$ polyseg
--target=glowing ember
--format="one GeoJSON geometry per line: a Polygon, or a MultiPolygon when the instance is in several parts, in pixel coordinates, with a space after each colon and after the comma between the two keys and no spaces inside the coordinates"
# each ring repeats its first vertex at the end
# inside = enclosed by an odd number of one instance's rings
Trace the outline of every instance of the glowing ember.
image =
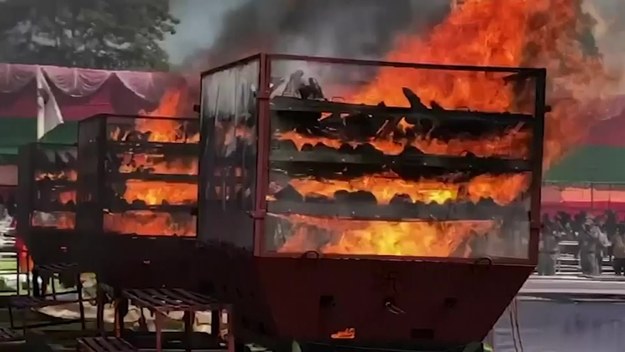
{"type": "Polygon", "coordinates": [[[62,204],[67,204],[72,203],[76,204],[76,191],[72,190],[70,191],[65,191],[59,192],[58,197],[59,202],[62,204]]]}
{"type": "Polygon", "coordinates": [[[322,196],[332,198],[337,191],[346,191],[350,192],[361,191],[371,192],[377,200],[378,204],[389,204],[392,198],[398,195],[406,195],[410,197],[412,202],[437,203],[442,204],[448,201],[458,201],[467,200],[476,203],[482,199],[491,199],[500,205],[506,205],[516,199],[518,194],[514,192],[518,189],[528,190],[530,180],[529,175],[519,174],[498,176],[483,174],[464,182],[442,181],[423,179],[419,181],[403,180],[393,173],[385,174],[364,176],[348,180],[315,179],[311,178],[303,179],[294,179],[289,182],[299,193],[306,197],[322,196]]]}
{"type": "MultiPolygon", "coordinates": [[[[580,0],[467,0],[425,38],[410,36],[403,37],[386,59],[392,61],[520,67],[520,66],[547,67],[549,76],[549,94],[552,111],[547,119],[544,165],[548,167],[574,143],[580,139],[588,124],[588,115],[580,113],[605,92],[609,82],[599,59],[586,54],[581,39],[581,31],[588,29],[580,10],[580,0]]],[[[490,222],[408,222],[352,221],[289,216],[294,235],[279,250],[283,252],[301,252],[318,244],[319,234],[315,228],[331,234],[331,241],[320,249],[324,253],[434,256],[467,255],[455,253],[457,248],[469,238],[483,235],[497,228],[497,224],[490,222]]],[[[382,101],[388,106],[409,106],[400,87],[408,87],[417,94],[427,106],[432,100],[447,109],[462,109],[469,107],[474,110],[497,112],[514,111],[531,112],[532,107],[526,105],[514,92],[514,86],[483,72],[444,73],[440,71],[382,68],[370,85],[354,93],[348,101],[373,105],[382,101]]],[[[433,185],[430,180],[421,184],[396,181],[392,184],[383,178],[369,177],[343,184],[339,181],[295,179],[291,184],[307,193],[331,194],[337,189],[366,189],[376,194],[377,202],[386,202],[391,195],[407,192],[415,196],[435,200],[455,198],[459,192],[451,185],[433,185]],[[418,191],[433,187],[438,188],[423,194],[418,191]]],[[[468,150],[479,156],[507,154],[517,157],[528,157],[528,136],[513,131],[505,136],[477,141],[457,140],[446,143],[437,140],[419,139],[410,143],[426,153],[459,155],[468,150]]],[[[469,187],[468,198],[487,196],[502,204],[514,199],[527,190],[527,179],[521,175],[493,177],[485,175],[469,187]]],[[[292,140],[299,149],[306,143],[314,145],[318,142],[337,149],[341,142],[328,139],[307,140],[300,135],[285,133],[277,138],[292,140]]],[[[399,154],[408,142],[390,140],[366,141],[387,154],[399,154]]]]}
{"type": "MultiPolygon", "coordinates": [[[[199,132],[188,129],[188,120],[177,119],[181,102],[185,100],[183,90],[171,89],[166,92],[157,109],[149,113],[141,112],[143,114],[155,117],[138,118],[134,120],[134,127],[128,131],[117,129],[112,132],[110,137],[117,141],[130,141],[133,134],[141,133],[137,139],[142,142],[191,144],[199,142],[199,132]],[[164,120],[157,117],[171,117],[164,120]]],[[[172,214],[155,211],[128,211],[122,214],[105,214],[104,227],[107,232],[153,236],[195,236],[195,219],[188,214],[172,214]]],[[[197,184],[171,181],[142,180],[140,175],[137,179],[126,180],[122,198],[129,204],[140,202],[149,206],[174,205],[193,205],[197,203],[197,184]]],[[[143,153],[126,152],[117,156],[121,161],[118,171],[123,174],[136,173],[155,176],[162,175],[197,175],[198,171],[197,157],[171,155],[165,152],[143,153]]]]}
{"type": "Polygon", "coordinates": [[[166,204],[175,205],[195,204],[197,200],[197,184],[175,183],[160,181],[128,180],[126,183],[126,188],[123,197],[129,204],[135,201],[141,201],[148,205],[162,205],[166,204]]]}
{"type": "Polygon", "coordinates": [[[501,156],[509,158],[528,159],[530,154],[529,145],[531,138],[529,134],[518,130],[514,130],[507,134],[478,140],[462,139],[453,139],[449,141],[445,141],[430,137],[418,136],[412,139],[402,138],[394,138],[393,133],[384,139],[370,139],[365,142],[345,141],[330,138],[306,136],[294,131],[279,133],[274,137],[278,140],[288,140],[293,142],[300,152],[305,144],[313,146],[319,143],[338,150],[343,143],[354,147],[365,144],[369,144],[386,155],[399,155],[408,146],[412,146],[427,154],[437,155],[460,156],[471,153],[478,157],[486,157],[501,156]]]}
{"type": "Polygon", "coordinates": [[[411,222],[407,221],[397,222],[347,220],[331,218],[322,218],[294,215],[287,219],[295,225],[291,236],[278,251],[286,253],[313,250],[319,250],[324,253],[335,254],[368,255],[372,254],[381,255],[416,256],[448,257],[467,240],[473,236],[485,233],[496,228],[496,224],[490,221],[460,222],[411,222]],[[318,229],[322,230],[327,237],[329,233],[330,240],[319,248],[319,242],[320,235],[318,229]]]}
{"type": "Polygon", "coordinates": [[[195,231],[196,223],[195,217],[185,214],[178,216],[174,214],[164,213],[160,213],[149,211],[133,211],[120,214],[105,214],[104,219],[104,229],[108,232],[149,236],[177,236],[184,237],[195,236],[196,230],[195,231]]]}
{"type": "Polygon", "coordinates": [[[164,174],[169,175],[173,174],[190,175],[196,175],[198,172],[198,165],[197,158],[178,158],[171,160],[167,158],[165,154],[148,154],[142,153],[134,154],[126,153],[121,156],[122,164],[119,169],[119,173],[148,172],[155,174],[164,174]]]}

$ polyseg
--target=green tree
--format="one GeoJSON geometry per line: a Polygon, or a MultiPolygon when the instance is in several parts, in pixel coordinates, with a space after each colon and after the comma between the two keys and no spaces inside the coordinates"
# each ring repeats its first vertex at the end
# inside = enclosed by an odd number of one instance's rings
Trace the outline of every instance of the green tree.
{"type": "Polygon", "coordinates": [[[169,13],[169,0],[0,0],[0,62],[86,67],[108,69],[154,69],[163,70],[168,68],[168,56],[159,44],[168,33],[173,34],[179,21],[169,13]]]}

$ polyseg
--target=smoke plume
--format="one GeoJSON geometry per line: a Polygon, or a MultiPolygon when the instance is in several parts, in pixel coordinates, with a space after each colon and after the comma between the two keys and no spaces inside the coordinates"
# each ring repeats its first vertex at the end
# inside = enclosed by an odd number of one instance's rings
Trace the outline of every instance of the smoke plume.
{"type": "Polygon", "coordinates": [[[620,77],[620,83],[619,90],[621,94],[625,94],[625,1],[621,0],[586,0],[584,3],[584,9],[595,19],[595,24],[593,34],[595,38],[596,44],[602,56],[604,64],[613,76],[620,77]]]}
{"type": "Polygon", "coordinates": [[[272,0],[256,1],[252,0],[229,12],[223,20],[222,28],[213,45],[208,49],[197,53],[189,59],[186,66],[195,69],[203,69],[261,51],[305,55],[341,57],[365,59],[379,59],[391,48],[397,35],[408,30],[412,33],[423,31],[442,20],[451,8],[448,1],[397,0],[390,1],[370,0],[272,0]]]}

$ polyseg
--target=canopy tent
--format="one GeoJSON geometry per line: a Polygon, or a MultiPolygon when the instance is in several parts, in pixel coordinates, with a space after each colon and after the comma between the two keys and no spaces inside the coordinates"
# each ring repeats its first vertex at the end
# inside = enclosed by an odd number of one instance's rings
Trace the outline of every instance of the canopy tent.
{"type": "Polygon", "coordinates": [[[625,217],[625,159],[625,105],[625,96],[615,96],[602,106],[597,113],[605,117],[591,128],[586,139],[581,146],[571,151],[545,174],[544,179],[546,184],[543,188],[542,201],[542,210],[547,213],[554,213],[558,211],[565,211],[573,214],[580,211],[603,212],[608,209],[615,211],[625,217]]]}
{"type": "Polygon", "coordinates": [[[621,131],[624,146],[584,146],[572,152],[547,172],[545,176],[546,181],[552,183],[569,184],[592,183],[601,183],[605,184],[616,183],[625,183],[625,120],[621,131]]]}
{"type": "Polygon", "coordinates": [[[176,74],[157,72],[111,71],[47,66],[0,64],[0,117],[19,117],[34,118],[37,114],[38,78],[43,78],[56,99],[64,119],[68,121],[81,119],[85,117],[100,113],[134,114],[141,110],[151,111],[156,107],[165,91],[171,86],[185,83],[184,77],[176,74]]]}
{"type": "Polygon", "coordinates": [[[58,115],[54,124],[46,126],[43,141],[62,143],[74,143],[76,139],[77,121],[89,116],[102,113],[135,114],[141,111],[150,111],[157,107],[166,90],[173,86],[186,85],[185,78],[177,74],[154,72],[109,71],[48,66],[0,64],[0,185],[14,184],[16,179],[16,162],[18,147],[24,144],[37,141],[38,131],[41,127],[37,120],[38,114],[41,122],[42,112],[46,115],[51,104],[58,115]],[[54,128],[60,122],[64,123],[54,128]]]}
{"type": "Polygon", "coordinates": [[[602,212],[609,209],[625,215],[625,146],[584,146],[571,153],[546,173],[542,197],[543,211],[550,213],[561,211],[572,213],[581,211],[602,212]]]}

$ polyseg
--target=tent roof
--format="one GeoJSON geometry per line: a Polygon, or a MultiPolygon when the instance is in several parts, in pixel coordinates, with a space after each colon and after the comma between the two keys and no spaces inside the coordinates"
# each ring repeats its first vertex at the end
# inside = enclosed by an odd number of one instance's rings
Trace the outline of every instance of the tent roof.
{"type": "Polygon", "coordinates": [[[68,144],[72,144],[77,143],[78,129],[78,121],[69,121],[62,124],[58,125],[53,129],[43,136],[41,140],[43,142],[51,143],[68,144]]]}
{"type": "MultiPolygon", "coordinates": [[[[18,150],[19,146],[37,141],[37,123],[36,118],[0,118],[0,165],[15,164],[17,159],[18,150]]],[[[59,125],[44,136],[41,141],[51,143],[72,144],[77,142],[77,134],[78,122],[68,122],[59,125]]]]}
{"type": "Polygon", "coordinates": [[[621,147],[607,146],[584,146],[572,152],[547,172],[544,179],[550,182],[573,183],[586,183],[590,182],[599,183],[625,183],[625,148],[621,147]]]}

